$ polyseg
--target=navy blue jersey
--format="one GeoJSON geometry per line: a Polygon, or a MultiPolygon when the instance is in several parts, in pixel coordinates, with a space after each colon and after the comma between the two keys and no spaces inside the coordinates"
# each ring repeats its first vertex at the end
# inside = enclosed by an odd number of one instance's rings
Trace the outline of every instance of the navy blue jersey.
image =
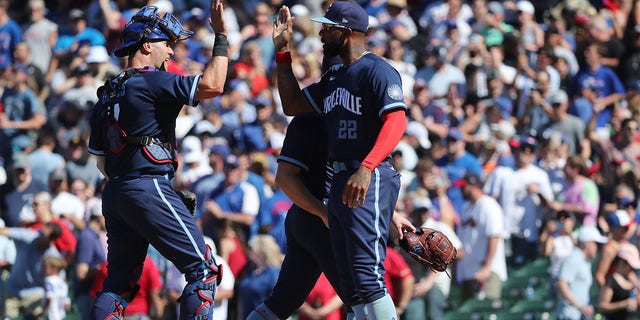
{"type": "Polygon", "coordinates": [[[398,109],[407,110],[404,100],[400,75],[394,68],[381,58],[373,54],[367,54],[348,66],[340,65],[332,66],[322,77],[320,81],[305,88],[304,92],[311,104],[317,112],[326,114],[328,137],[329,161],[340,161],[353,160],[362,161],[371,150],[376,140],[382,126],[381,115],[386,112],[398,109]]]}
{"type": "MultiPolygon", "coordinates": [[[[119,93],[114,106],[114,117],[127,136],[147,136],[156,137],[162,141],[171,143],[175,149],[175,129],[177,116],[183,105],[196,105],[195,96],[200,76],[180,76],[172,73],[160,71],[150,67],[146,67],[126,81],[119,93]]],[[[104,113],[108,103],[108,96],[103,94],[93,109],[90,120],[92,129],[89,144],[89,153],[106,157],[105,170],[109,177],[119,176],[136,171],[141,172],[168,173],[173,171],[173,165],[169,163],[158,164],[151,161],[144,154],[140,145],[129,143],[118,153],[110,152],[107,137],[108,118],[104,113]]]]}
{"type": "Polygon", "coordinates": [[[326,158],[327,154],[326,135],[326,126],[322,115],[312,113],[294,117],[287,129],[290,132],[298,132],[301,134],[287,134],[278,160],[287,162],[299,167],[303,170],[302,180],[304,184],[317,199],[323,199],[327,198],[328,192],[325,186],[326,174],[326,158]]]}

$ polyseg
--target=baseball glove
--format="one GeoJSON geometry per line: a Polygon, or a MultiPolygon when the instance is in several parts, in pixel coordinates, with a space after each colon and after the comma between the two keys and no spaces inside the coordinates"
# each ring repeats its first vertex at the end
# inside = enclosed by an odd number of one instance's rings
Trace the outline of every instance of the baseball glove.
{"type": "Polygon", "coordinates": [[[445,272],[448,265],[452,263],[456,257],[457,251],[451,242],[442,232],[429,228],[422,227],[414,232],[404,230],[404,236],[399,242],[401,247],[414,259],[419,262],[424,266],[439,272],[445,272]]]}
{"type": "Polygon", "coordinates": [[[195,210],[197,205],[197,201],[195,193],[192,192],[187,190],[179,190],[175,192],[179,195],[179,196],[193,217],[194,215],[195,217],[195,210]]]}

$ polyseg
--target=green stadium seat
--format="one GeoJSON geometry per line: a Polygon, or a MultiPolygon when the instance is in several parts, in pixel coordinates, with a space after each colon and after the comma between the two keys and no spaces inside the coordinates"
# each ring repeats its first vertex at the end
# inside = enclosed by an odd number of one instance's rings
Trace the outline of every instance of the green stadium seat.
{"type": "Polygon", "coordinates": [[[445,313],[442,319],[443,320],[484,320],[483,315],[482,313],[476,312],[469,312],[455,311],[452,311],[445,313]]]}
{"type": "Polygon", "coordinates": [[[467,312],[492,312],[499,311],[505,307],[505,302],[498,300],[482,299],[473,298],[475,299],[470,299],[464,302],[458,309],[458,311],[467,312]]]}
{"type": "Polygon", "coordinates": [[[532,276],[536,276],[544,278],[549,276],[548,272],[550,265],[549,259],[545,257],[541,257],[523,266],[516,270],[508,276],[511,278],[528,278],[532,276]]]}
{"type": "Polygon", "coordinates": [[[555,305],[554,301],[550,300],[543,300],[545,301],[537,300],[520,300],[508,310],[514,312],[531,312],[542,313],[546,312],[551,313],[555,313],[555,305]]]}

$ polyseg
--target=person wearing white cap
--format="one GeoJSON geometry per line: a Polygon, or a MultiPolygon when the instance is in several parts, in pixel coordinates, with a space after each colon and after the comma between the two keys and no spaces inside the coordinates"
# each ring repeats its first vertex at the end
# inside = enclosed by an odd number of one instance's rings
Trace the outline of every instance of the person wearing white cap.
{"type": "Polygon", "coordinates": [[[578,244],[569,256],[562,262],[556,285],[558,293],[557,310],[557,319],[574,319],[578,320],[586,318],[589,319],[593,316],[594,308],[590,301],[590,290],[593,280],[590,261],[597,255],[598,249],[598,243],[607,243],[607,238],[601,234],[595,226],[585,226],[580,229],[578,236],[578,244]]]}
{"type": "Polygon", "coordinates": [[[181,148],[184,165],[177,180],[182,186],[187,187],[192,183],[204,176],[213,173],[213,170],[208,163],[206,153],[203,153],[201,140],[195,136],[186,136],[182,141],[181,148]]]}
{"type": "Polygon", "coordinates": [[[614,271],[607,279],[605,285],[601,287],[598,306],[601,313],[608,319],[637,319],[638,312],[637,289],[638,291],[636,273],[640,268],[640,255],[636,246],[630,243],[624,243],[619,246],[614,264],[614,271]]]}
{"type": "Polygon", "coordinates": [[[544,32],[540,26],[535,20],[535,8],[531,2],[525,0],[521,0],[517,2],[518,19],[520,23],[520,27],[521,41],[526,51],[534,53],[544,45],[544,32]]]}

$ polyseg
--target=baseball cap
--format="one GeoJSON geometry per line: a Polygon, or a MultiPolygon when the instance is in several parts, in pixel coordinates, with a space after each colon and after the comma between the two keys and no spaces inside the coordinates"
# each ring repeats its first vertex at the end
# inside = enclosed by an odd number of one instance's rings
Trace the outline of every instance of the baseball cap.
{"type": "Polygon", "coordinates": [[[450,128],[447,135],[447,138],[452,139],[457,141],[463,139],[462,133],[456,128],[454,127],[455,128],[450,128]]]}
{"type": "Polygon", "coordinates": [[[297,5],[293,5],[290,10],[292,15],[296,17],[303,16],[308,16],[309,14],[310,13],[308,8],[304,5],[300,4],[295,4],[297,5]]]}
{"type": "Polygon", "coordinates": [[[229,155],[231,154],[231,151],[228,145],[220,143],[218,143],[210,146],[209,150],[210,154],[214,154],[219,156],[223,158],[224,159],[229,155]]]}
{"type": "Polygon", "coordinates": [[[368,29],[368,22],[369,18],[367,13],[359,4],[346,1],[336,1],[331,4],[323,17],[313,18],[309,19],[315,22],[346,27],[356,31],[364,32],[366,33],[368,29]]]}
{"type": "Polygon", "coordinates": [[[421,147],[425,149],[429,149],[431,147],[431,143],[428,137],[428,131],[425,126],[421,123],[416,121],[410,121],[406,127],[406,135],[413,136],[417,138],[419,142],[421,147]]]}
{"type": "Polygon", "coordinates": [[[195,136],[187,136],[182,140],[181,147],[182,152],[183,156],[184,163],[192,163],[199,162],[202,158],[202,147],[201,142],[199,138],[195,136]]]}
{"type": "Polygon", "coordinates": [[[478,174],[471,172],[467,172],[462,179],[459,179],[453,182],[453,186],[458,187],[463,187],[469,184],[474,185],[481,187],[482,187],[483,183],[482,180],[478,174]]]}
{"type": "Polygon", "coordinates": [[[19,63],[14,63],[13,66],[14,70],[22,72],[22,73],[27,74],[29,73],[28,68],[25,64],[21,63],[17,62],[19,63]]]}
{"type": "Polygon", "coordinates": [[[236,155],[232,154],[228,154],[224,159],[224,167],[229,169],[233,169],[238,168],[239,164],[238,158],[236,155]]]}
{"type": "Polygon", "coordinates": [[[490,13],[499,14],[504,14],[504,9],[503,4],[497,1],[492,1],[487,4],[488,10],[490,13]]]}
{"type": "Polygon", "coordinates": [[[168,0],[159,0],[154,3],[154,7],[155,5],[158,9],[158,12],[173,13],[174,8],[172,3],[168,0]]]}
{"type": "Polygon", "coordinates": [[[203,22],[205,19],[205,13],[202,9],[198,7],[195,7],[188,11],[185,11],[182,15],[183,21],[192,20],[198,22],[203,22]]]}
{"type": "Polygon", "coordinates": [[[640,269],[640,254],[636,246],[628,242],[623,242],[618,245],[617,257],[624,260],[634,269],[640,269]]]}
{"type": "Polygon", "coordinates": [[[504,36],[500,30],[493,28],[491,28],[486,31],[484,35],[485,37],[485,45],[489,47],[501,45],[504,41],[504,36]]]}
{"type": "Polygon", "coordinates": [[[89,52],[86,59],[86,63],[103,63],[108,62],[110,58],[106,48],[103,46],[99,45],[97,46],[92,46],[89,50],[89,52]]]}
{"type": "Polygon", "coordinates": [[[73,8],[69,13],[69,18],[72,22],[73,21],[80,19],[86,19],[86,16],[83,10],[77,8],[73,8]]]}
{"type": "Polygon", "coordinates": [[[386,6],[392,6],[398,8],[406,8],[407,6],[407,1],[405,0],[387,0],[386,2],[386,6]]]}
{"type": "Polygon", "coordinates": [[[550,103],[553,104],[564,104],[568,102],[568,97],[565,91],[563,90],[558,90],[554,95],[550,97],[550,103]]]}
{"type": "Polygon", "coordinates": [[[527,149],[529,149],[534,152],[536,151],[538,146],[538,141],[533,137],[529,136],[526,136],[522,137],[518,140],[512,142],[510,146],[515,147],[520,150],[527,149]]]}
{"type": "Polygon", "coordinates": [[[90,210],[90,215],[95,217],[103,215],[101,202],[92,206],[90,210]]]}
{"type": "Polygon", "coordinates": [[[30,161],[28,155],[25,153],[17,153],[13,155],[13,164],[12,166],[14,170],[17,169],[25,169],[30,168],[30,161]]]}
{"type": "Polygon", "coordinates": [[[73,73],[75,76],[80,75],[89,74],[91,71],[86,63],[83,63],[74,68],[73,73]]]}
{"type": "Polygon", "coordinates": [[[620,227],[625,228],[630,226],[633,222],[631,218],[627,212],[623,210],[617,210],[613,212],[612,212],[607,215],[605,219],[608,225],[613,228],[614,227],[620,227]]]}
{"type": "Polygon", "coordinates": [[[517,10],[520,12],[528,13],[529,14],[533,14],[535,13],[535,9],[532,3],[528,1],[524,0],[521,0],[517,2],[517,10]]]}
{"type": "Polygon", "coordinates": [[[588,242],[604,243],[608,242],[608,238],[604,236],[600,233],[596,227],[592,226],[585,226],[580,229],[577,240],[581,243],[588,242]]]}
{"type": "Polygon", "coordinates": [[[417,196],[419,197],[415,197],[412,201],[412,205],[413,211],[422,210],[430,210],[433,206],[432,201],[427,197],[417,196]]]}
{"type": "Polygon", "coordinates": [[[447,19],[445,23],[448,30],[449,29],[457,29],[457,24],[456,20],[452,19],[447,19]]]}
{"type": "Polygon", "coordinates": [[[54,170],[49,174],[49,181],[59,181],[66,180],[67,178],[67,174],[64,168],[59,168],[54,170]]]}

